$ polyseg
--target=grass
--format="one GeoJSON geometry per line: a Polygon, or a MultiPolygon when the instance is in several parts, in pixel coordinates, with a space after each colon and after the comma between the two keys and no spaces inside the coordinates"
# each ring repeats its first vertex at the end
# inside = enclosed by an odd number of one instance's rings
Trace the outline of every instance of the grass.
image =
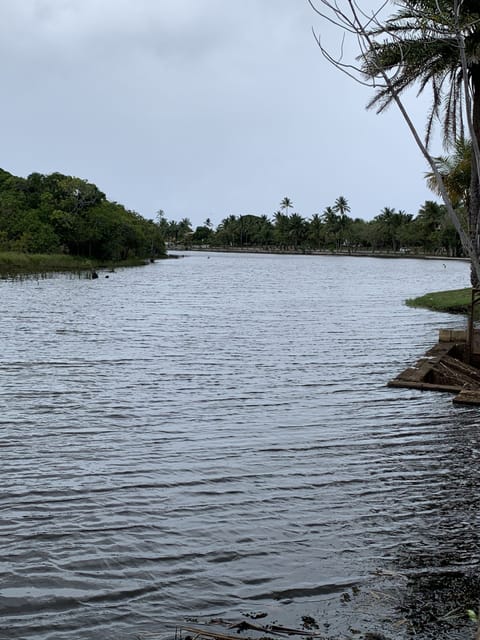
{"type": "Polygon", "coordinates": [[[104,266],[114,267],[115,266],[136,266],[145,264],[145,260],[135,259],[119,262],[109,262],[107,263],[96,260],[62,254],[29,254],[18,252],[0,252],[0,277],[18,274],[35,274],[53,272],[61,272],[90,270],[104,266]]]}
{"type": "Polygon", "coordinates": [[[407,306],[424,308],[435,311],[439,311],[457,314],[468,314],[471,303],[471,288],[466,288],[449,291],[444,291],[428,293],[423,296],[406,300],[407,306]]]}

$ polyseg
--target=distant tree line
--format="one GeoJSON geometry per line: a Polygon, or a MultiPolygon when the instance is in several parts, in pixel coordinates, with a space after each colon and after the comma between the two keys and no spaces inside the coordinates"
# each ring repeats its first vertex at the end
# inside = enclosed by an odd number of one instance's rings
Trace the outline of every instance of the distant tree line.
{"type": "Polygon", "coordinates": [[[147,219],[117,203],[109,201],[96,186],[82,179],[55,173],[48,175],[33,173],[26,178],[17,177],[0,168],[0,251],[14,251],[28,253],[64,253],[103,260],[122,260],[134,257],[141,258],[162,256],[165,252],[164,240],[159,226],[153,221],[147,219]]]}
{"type": "Polygon", "coordinates": [[[448,217],[445,206],[433,201],[425,201],[415,216],[394,208],[386,207],[370,221],[349,217],[350,207],[345,197],[339,196],[331,206],[327,206],[321,214],[317,213],[307,219],[297,213],[289,211],[294,208],[292,200],[286,196],[281,202],[279,210],[274,213],[272,219],[265,215],[228,215],[215,229],[208,218],[203,225],[193,228],[189,219],[184,217],[180,222],[167,220],[163,211],[159,212],[158,224],[167,243],[174,245],[246,248],[250,247],[286,250],[311,250],[341,252],[370,251],[433,254],[452,256],[462,256],[462,250],[458,235],[448,217]]]}

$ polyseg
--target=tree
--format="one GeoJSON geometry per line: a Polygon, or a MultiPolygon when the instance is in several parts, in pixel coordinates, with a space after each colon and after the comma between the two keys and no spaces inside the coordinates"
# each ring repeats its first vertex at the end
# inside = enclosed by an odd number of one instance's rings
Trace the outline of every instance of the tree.
{"type": "Polygon", "coordinates": [[[350,207],[345,197],[339,196],[336,200],[333,207],[334,211],[339,214],[339,225],[340,239],[339,237],[340,244],[347,244],[347,230],[351,221],[351,220],[347,215],[348,212],[350,212],[350,207]]]}
{"type": "Polygon", "coordinates": [[[325,238],[328,245],[333,243],[335,250],[339,250],[340,240],[340,235],[341,227],[340,218],[337,214],[332,206],[327,206],[324,211],[321,218],[325,228],[325,238]]]}
{"type": "Polygon", "coordinates": [[[310,241],[314,248],[319,250],[325,239],[325,236],[324,223],[323,223],[320,215],[317,213],[313,215],[308,226],[308,236],[310,241]]]}
{"type": "Polygon", "coordinates": [[[159,230],[163,238],[166,239],[169,233],[169,223],[166,217],[166,215],[163,209],[159,209],[156,214],[155,220],[159,230]]]}
{"type": "Polygon", "coordinates": [[[345,215],[351,211],[349,204],[345,197],[341,196],[339,196],[335,201],[333,208],[335,212],[340,214],[340,216],[344,217],[345,215]]]}
{"type": "Polygon", "coordinates": [[[356,218],[352,220],[349,226],[349,240],[351,247],[355,250],[359,250],[363,249],[368,246],[369,242],[369,237],[368,233],[369,229],[367,222],[360,218],[356,218]]]}
{"type": "Polygon", "coordinates": [[[183,242],[188,242],[193,231],[192,226],[190,219],[185,217],[185,218],[181,219],[178,225],[178,238],[183,242]]]}
{"type": "MultiPolygon", "coordinates": [[[[447,156],[442,156],[435,158],[436,163],[453,206],[457,209],[463,206],[468,210],[470,202],[471,167],[472,161],[472,145],[470,140],[463,138],[458,138],[454,144],[453,153],[447,156]]],[[[426,175],[428,187],[437,194],[440,195],[438,185],[432,172],[428,172],[426,175]]]]}
{"type": "Polygon", "coordinates": [[[377,106],[379,113],[390,104],[396,102],[418,146],[431,168],[450,216],[472,265],[472,284],[480,282],[480,240],[479,235],[480,213],[480,15],[477,0],[398,0],[399,11],[388,20],[381,22],[379,16],[381,10],[368,14],[360,8],[356,0],[345,0],[345,10],[332,0],[319,0],[320,9],[309,0],[312,7],[319,15],[340,27],[344,34],[352,34],[360,48],[357,64],[335,59],[322,45],[318,36],[316,41],[325,57],[339,69],[363,84],[375,88],[376,92],[368,106],[377,106]],[[442,119],[445,142],[450,145],[464,129],[464,112],[473,147],[468,227],[464,228],[453,206],[435,161],[428,149],[433,122],[442,119]],[[401,99],[402,93],[417,83],[421,92],[429,85],[432,89],[432,106],[428,117],[425,141],[421,139],[401,99]]]}
{"type": "Polygon", "coordinates": [[[130,256],[137,257],[157,256],[165,253],[163,240],[156,224],[114,202],[109,202],[104,194],[93,184],[81,179],[56,173],[48,175],[33,173],[26,178],[18,178],[0,170],[0,242],[3,248],[33,253],[44,253],[61,252],[101,259],[122,259],[130,256]]]}
{"type": "Polygon", "coordinates": [[[287,216],[289,215],[289,209],[294,207],[292,206],[294,206],[292,201],[288,197],[284,197],[280,204],[280,207],[282,211],[284,211],[287,216]]]}
{"type": "Polygon", "coordinates": [[[221,221],[217,229],[217,243],[226,245],[233,246],[237,243],[238,231],[238,221],[236,215],[232,214],[226,218],[221,221]]]}
{"type": "MultiPolygon", "coordinates": [[[[276,211],[274,215],[275,226],[274,227],[274,237],[277,244],[284,248],[289,246],[289,242],[290,238],[289,233],[290,229],[289,224],[289,216],[285,214],[280,211],[276,211]]],[[[288,200],[287,198],[284,200],[288,200]]]]}
{"type": "Polygon", "coordinates": [[[266,246],[271,244],[273,240],[273,225],[266,214],[260,216],[259,220],[258,235],[258,243],[263,246],[266,246]]]}
{"type": "Polygon", "coordinates": [[[302,216],[297,213],[293,213],[288,220],[288,235],[295,249],[302,243],[305,238],[307,229],[305,221],[302,216]]]}
{"type": "Polygon", "coordinates": [[[195,230],[191,236],[191,239],[194,244],[208,244],[210,241],[213,234],[213,230],[205,224],[201,226],[197,226],[195,230]]]}
{"type": "Polygon", "coordinates": [[[373,219],[377,224],[377,241],[379,241],[387,248],[397,252],[400,248],[401,242],[401,231],[402,227],[409,224],[412,220],[412,216],[402,211],[397,212],[394,208],[384,207],[380,214],[373,219]]]}

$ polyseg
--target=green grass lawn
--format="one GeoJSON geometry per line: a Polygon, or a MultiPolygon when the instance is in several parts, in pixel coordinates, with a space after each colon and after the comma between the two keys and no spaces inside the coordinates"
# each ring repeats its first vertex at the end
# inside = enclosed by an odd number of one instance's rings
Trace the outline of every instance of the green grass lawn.
{"type": "Polygon", "coordinates": [[[461,314],[468,314],[471,302],[471,288],[467,288],[458,290],[434,292],[426,294],[423,296],[406,300],[407,306],[425,308],[430,310],[461,314]]]}

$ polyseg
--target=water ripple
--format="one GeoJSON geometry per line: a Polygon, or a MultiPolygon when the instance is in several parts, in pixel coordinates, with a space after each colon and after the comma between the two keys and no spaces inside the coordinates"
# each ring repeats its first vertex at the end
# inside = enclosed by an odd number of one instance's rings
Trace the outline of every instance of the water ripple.
{"type": "Polygon", "coordinates": [[[59,276],[45,280],[1,281],[3,348],[0,359],[2,489],[0,493],[0,638],[31,640],[133,639],[141,632],[164,632],[180,616],[239,612],[256,602],[279,617],[294,604],[308,612],[369,579],[379,568],[395,566],[404,571],[469,566],[479,550],[478,515],[471,497],[477,492],[480,445],[477,411],[451,407],[451,396],[385,388],[386,381],[421,355],[434,339],[439,326],[456,326],[459,319],[406,308],[402,299],[431,290],[466,286],[469,268],[464,263],[449,263],[448,276],[440,263],[409,260],[392,261],[342,258],[214,255],[209,261],[204,254],[115,273],[107,280],[75,280],[59,276]]]}

